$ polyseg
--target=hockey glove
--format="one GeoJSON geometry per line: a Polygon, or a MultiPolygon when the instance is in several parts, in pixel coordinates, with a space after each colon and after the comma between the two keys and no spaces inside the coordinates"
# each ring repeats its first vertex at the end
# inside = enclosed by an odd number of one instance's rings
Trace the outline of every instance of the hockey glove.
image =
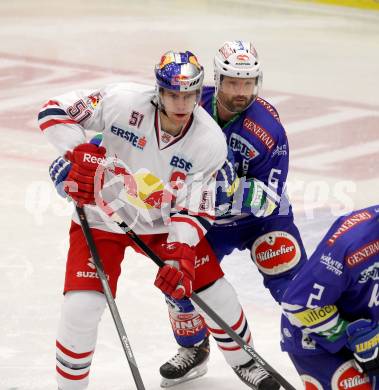
{"type": "Polygon", "coordinates": [[[379,358],[378,354],[379,340],[379,326],[377,322],[372,320],[361,319],[351,323],[347,326],[346,331],[348,336],[347,347],[354,352],[355,363],[360,371],[372,375],[379,375],[379,358]]]}
{"type": "Polygon", "coordinates": [[[189,245],[176,242],[163,244],[163,250],[161,255],[164,260],[166,265],[159,269],[154,283],[161,291],[175,299],[181,299],[185,297],[190,297],[192,293],[192,287],[195,276],[195,252],[189,245]]]}
{"type": "Polygon", "coordinates": [[[224,163],[222,167],[217,171],[216,176],[216,189],[216,200],[215,204],[216,206],[215,210],[216,216],[224,218],[229,216],[232,208],[233,200],[235,192],[238,187],[239,183],[239,179],[236,172],[234,168],[234,158],[232,150],[229,149],[227,158],[224,163]]]}
{"type": "Polygon", "coordinates": [[[80,205],[94,203],[94,183],[96,171],[99,165],[104,161],[106,150],[103,146],[98,147],[97,145],[85,143],[77,146],[72,151],[68,151],[65,155],[65,159],[71,162],[71,168],[67,176],[64,189],[70,197],[76,201],[80,205]]]}
{"type": "Polygon", "coordinates": [[[60,156],[54,160],[49,169],[49,174],[57,191],[59,195],[66,199],[67,195],[64,189],[64,183],[71,169],[71,163],[67,161],[61,156],[60,156]]]}
{"type": "MultiPolygon", "coordinates": [[[[57,157],[52,163],[49,168],[49,174],[52,181],[59,195],[63,197],[63,198],[67,198],[67,194],[64,189],[66,179],[70,171],[72,166],[70,162],[66,160],[61,156],[57,157]]],[[[102,134],[98,134],[90,140],[90,143],[95,145],[100,146],[102,139],[102,134]]]]}

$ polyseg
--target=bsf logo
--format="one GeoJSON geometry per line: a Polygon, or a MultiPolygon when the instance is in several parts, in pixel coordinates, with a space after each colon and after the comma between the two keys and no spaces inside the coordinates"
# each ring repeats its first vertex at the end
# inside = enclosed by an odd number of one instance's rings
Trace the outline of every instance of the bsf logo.
{"type": "Polygon", "coordinates": [[[264,274],[271,275],[279,274],[287,271],[294,267],[299,263],[301,256],[301,252],[300,247],[296,239],[289,233],[282,231],[272,231],[261,236],[252,244],[252,257],[257,266],[264,274]]]}
{"type": "Polygon", "coordinates": [[[346,362],[339,367],[333,375],[332,380],[332,388],[338,390],[345,390],[349,389],[358,390],[371,390],[372,388],[370,384],[370,381],[368,376],[359,372],[354,366],[353,360],[346,362]]]}
{"type": "Polygon", "coordinates": [[[192,167],[192,163],[187,161],[183,158],[177,157],[179,156],[174,155],[171,160],[170,163],[170,165],[179,169],[183,169],[187,172],[189,172],[192,167]]]}

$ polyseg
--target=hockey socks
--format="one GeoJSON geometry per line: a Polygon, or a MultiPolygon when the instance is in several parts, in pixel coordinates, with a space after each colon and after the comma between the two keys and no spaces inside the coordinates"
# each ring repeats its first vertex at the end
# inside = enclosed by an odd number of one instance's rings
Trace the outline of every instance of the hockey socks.
{"type": "MultiPolygon", "coordinates": [[[[231,285],[225,278],[221,278],[209,288],[197,294],[248,344],[252,345],[251,333],[245,316],[234,289],[231,285]]],[[[219,348],[228,363],[232,367],[240,366],[247,363],[251,358],[235,341],[231,339],[227,333],[223,330],[206,314],[202,313],[210,333],[216,341],[219,348]]]]}
{"type": "Polygon", "coordinates": [[[89,372],[97,338],[97,330],[100,319],[106,304],[105,298],[102,293],[91,291],[74,291],[69,292],[65,295],[62,307],[62,313],[59,325],[56,344],[56,366],[58,387],[62,390],[83,390],[87,388],[89,372]]]}

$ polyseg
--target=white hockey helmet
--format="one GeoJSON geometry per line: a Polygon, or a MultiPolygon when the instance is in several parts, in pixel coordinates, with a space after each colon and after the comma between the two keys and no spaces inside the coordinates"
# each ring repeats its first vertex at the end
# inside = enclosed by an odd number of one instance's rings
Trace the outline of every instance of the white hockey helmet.
{"type": "Polygon", "coordinates": [[[257,78],[257,82],[254,91],[254,100],[258,95],[262,82],[262,78],[263,76],[257,52],[255,48],[251,42],[237,40],[235,41],[226,41],[218,51],[214,58],[214,77],[215,81],[216,95],[220,87],[223,75],[231,77],[242,78],[257,78]]]}

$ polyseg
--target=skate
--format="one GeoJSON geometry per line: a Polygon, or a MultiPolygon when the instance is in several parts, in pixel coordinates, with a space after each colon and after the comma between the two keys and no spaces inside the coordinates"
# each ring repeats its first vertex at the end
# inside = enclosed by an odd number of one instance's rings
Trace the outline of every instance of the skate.
{"type": "Polygon", "coordinates": [[[161,388],[166,388],[203,376],[207,371],[207,362],[209,358],[210,349],[209,346],[209,337],[206,337],[202,343],[198,346],[191,347],[187,348],[181,347],[176,355],[160,367],[160,373],[162,377],[161,384],[161,388]]]}
{"type": "Polygon", "coordinates": [[[256,364],[253,359],[246,364],[241,366],[233,367],[233,369],[237,375],[246,385],[255,390],[279,390],[280,386],[272,377],[271,375],[267,373],[264,369],[256,364]]]}

